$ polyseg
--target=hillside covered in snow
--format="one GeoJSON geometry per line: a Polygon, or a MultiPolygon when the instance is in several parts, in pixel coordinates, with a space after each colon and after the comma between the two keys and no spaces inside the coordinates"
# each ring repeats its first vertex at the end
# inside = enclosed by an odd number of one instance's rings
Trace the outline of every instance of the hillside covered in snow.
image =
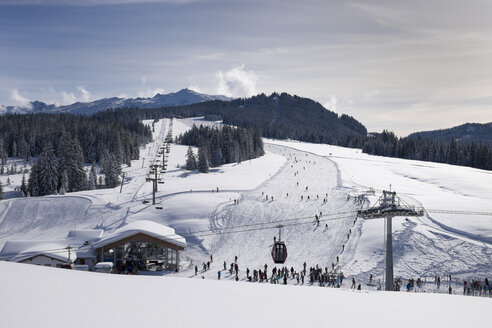
{"type": "Polygon", "coordinates": [[[27,113],[37,113],[41,112],[50,113],[64,113],[90,115],[107,109],[126,108],[155,108],[186,105],[207,101],[216,100],[231,100],[228,97],[220,95],[211,95],[203,94],[186,88],[176,92],[167,94],[157,94],[152,97],[124,98],[117,97],[105,98],[88,102],[78,102],[68,105],[57,106],[53,104],[47,104],[43,102],[37,101],[30,102],[28,106],[0,106],[0,114],[11,114],[16,113],[20,114],[27,113]]]}
{"type": "MultiPolygon", "coordinates": [[[[0,202],[0,246],[9,239],[46,239],[61,238],[72,228],[102,228],[109,231],[126,223],[145,218],[173,227],[177,233],[188,238],[188,248],[181,259],[183,268],[202,263],[211,253],[218,259],[228,261],[238,255],[242,268],[253,268],[271,262],[270,249],[277,224],[284,224],[283,237],[290,249],[286,266],[299,267],[304,261],[312,265],[329,266],[339,257],[340,267],[346,275],[365,280],[371,274],[381,278],[383,261],[383,224],[382,220],[364,221],[356,218],[356,211],[361,205],[353,201],[355,195],[362,195],[373,204],[382,190],[391,188],[410,204],[424,207],[428,211],[423,218],[394,218],[395,275],[404,277],[446,275],[465,277],[490,275],[492,264],[492,225],[489,217],[479,212],[490,212],[492,175],[487,171],[449,165],[364,155],[358,150],[326,145],[265,139],[266,154],[260,158],[211,169],[209,175],[183,170],[187,146],[173,144],[169,156],[168,172],[161,175],[165,183],[158,186],[157,199],[163,210],[141,202],[151,197],[151,185],[145,181],[148,171],[147,165],[157,156],[158,145],[166,133],[169,120],[164,119],[155,124],[154,141],[141,151],[141,159],[132,161],[132,166],[124,169],[126,181],[120,194],[119,188],[95,190],[43,197],[8,199],[0,202]],[[319,227],[314,221],[315,214],[321,216],[319,227]],[[376,194],[367,193],[372,188],[376,194]]],[[[178,135],[202,120],[175,120],[173,134],[178,135]]],[[[4,187],[7,176],[1,176],[4,187]]],[[[11,176],[17,183],[20,177],[11,176]]]]}
{"type": "MultiPolygon", "coordinates": [[[[109,303],[120,310],[143,303],[145,310],[124,322],[157,322],[160,317],[151,309],[168,308],[173,304],[181,304],[192,316],[179,315],[181,307],[173,307],[176,316],[165,321],[190,320],[197,323],[215,310],[225,323],[245,327],[259,321],[245,316],[245,308],[265,308],[262,323],[295,326],[306,324],[324,324],[328,315],[331,322],[343,327],[370,322],[375,323],[384,315],[382,311],[390,305],[392,322],[409,313],[408,309],[419,308],[419,315],[402,322],[402,326],[426,325],[435,313],[426,309],[437,302],[447,304],[437,320],[452,328],[463,324],[461,313],[466,310],[472,319],[491,305],[489,299],[423,294],[427,292],[447,293],[450,286],[455,294],[462,294],[462,280],[491,278],[492,269],[492,174],[488,171],[443,164],[364,155],[360,150],[320,144],[264,139],[266,154],[259,158],[213,168],[206,174],[184,170],[188,146],[171,144],[167,173],[160,174],[165,183],[158,185],[157,202],[161,209],[143,201],[151,199],[152,187],[146,180],[150,163],[158,157],[159,146],[168,132],[170,119],[162,119],[155,123],[154,142],[140,149],[140,160],[133,160],[130,167],[124,167],[125,181],[123,188],[101,189],[41,197],[7,199],[0,202],[0,248],[8,240],[45,240],[62,239],[71,229],[96,228],[110,233],[130,222],[149,220],[169,226],[186,239],[187,249],[181,254],[180,273],[163,273],[164,277],[123,277],[37,268],[20,264],[0,263],[6,299],[16,302],[33,296],[45,305],[37,308],[31,299],[26,306],[33,307],[47,327],[52,320],[40,313],[52,306],[71,309],[73,304],[62,306],[59,299],[46,296],[46,287],[56,280],[79,284],[78,300],[95,308],[109,303]],[[357,209],[374,205],[382,191],[392,188],[409,204],[427,209],[423,217],[397,217],[393,219],[394,270],[396,279],[422,278],[425,283],[410,295],[375,292],[383,276],[383,221],[357,218],[357,209]],[[340,290],[309,288],[289,276],[286,286],[247,284],[246,271],[274,267],[270,252],[279,224],[283,225],[282,238],[289,250],[285,266],[299,272],[306,262],[308,267],[335,267],[346,276],[340,290]],[[239,268],[239,283],[223,268],[234,262],[236,255],[239,268]],[[352,277],[362,286],[362,292],[349,292],[352,277]],[[214,259],[209,270],[203,270],[203,264],[210,260],[210,254],[214,259]],[[329,313],[320,312],[319,304],[329,304],[329,313]],[[440,289],[434,282],[434,276],[444,277],[440,289]],[[227,295],[235,295],[234,301],[223,302],[227,295]],[[208,281],[217,279],[218,270],[222,273],[221,282],[208,281]],[[161,293],[178,302],[168,303],[161,293]],[[305,306],[298,303],[300,299],[307,300],[305,306]],[[360,315],[353,319],[356,308],[360,315]]],[[[173,137],[190,129],[193,124],[216,125],[220,123],[197,119],[173,119],[173,137]]],[[[100,314],[81,322],[94,325],[93,320],[121,320],[100,314]]],[[[20,181],[20,175],[13,175],[9,191],[20,181]]],[[[7,322],[13,322],[16,311],[8,311],[7,322]]],[[[7,176],[1,176],[4,187],[7,176]]],[[[10,308],[4,303],[1,308],[10,308]]]]}

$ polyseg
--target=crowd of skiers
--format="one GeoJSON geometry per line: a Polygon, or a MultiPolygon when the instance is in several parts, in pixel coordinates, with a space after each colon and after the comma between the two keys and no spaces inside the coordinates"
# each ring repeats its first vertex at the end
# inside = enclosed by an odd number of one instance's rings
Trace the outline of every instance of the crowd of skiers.
{"type": "MultiPolygon", "coordinates": [[[[487,278],[482,280],[478,279],[466,280],[461,281],[458,279],[452,280],[451,274],[444,277],[437,275],[429,282],[435,286],[437,292],[440,290],[443,283],[445,289],[448,294],[459,294],[475,296],[485,296],[492,297],[492,285],[487,278]],[[462,287],[462,293],[458,288],[461,283],[462,287]],[[453,286],[458,289],[453,291],[453,286]]],[[[421,290],[425,284],[428,284],[427,279],[417,278],[418,279],[410,278],[406,281],[405,290],[408,292],[421,290]]],[[[402,278],[395,279],[394,285],[395,291],[400,291],[403,284],[402,278]]]]}
{"type": "MultiPolygon", "coordinates": [[[[345,278],[342,272],[338,271],[338,267],[333,263],[332,268],[324,267],[317,265],[310,267],[304,262],[301,269],[297,270],[292,266],[289,268],[285,266],[269,268],[268,264],[256,269],[251,270],[247,267],[241,278],[238,262],[238,257],[235,256],[234,261],[228,264],[224,261],[222,267],[217,273],[217,279],[220,280],[224,272],[228,273],[228,277],[237,281],[242,280],[250,282],[254,282],[287,285],[288,284],[340,288],[343,284],[345,278]]],[[[456,294],[462,292],[453,291],[453,281],[455,286],[460,282],[457,280],[451,281],[451,275],[444,276],[444,279],[436,275],[433,282],[420,278],[415,279],[411,278],[407,279],[405,284],[401,277],[394,280],[394,291],[400,291],[403,286],[407,292],[420,290],[430,283],[434,284],[437,290],[441,289],[441,284],[444,283],[449,294],[456,294]]],[[[486,277],[484,280],[468,280],[463,281],[463,295],[492,297],[492,285],[486,277]]],[[[352,277],[351,280],[350,288],[356,290],[362,290],[362,284],[352,277]]],[[[377,284],[371,273],[367,286],[380,286],[376,289],[381,290],[381,281],[379,278],[377,284]]],[[[210,255],[210,260],[202,264],[202,273],[211,270],[210,266],[213,261],[212,255],[210,255]]],[[[198,266],[195,264],[195,276],[199,273],[198,266]]]]}
{"type": "MultiPolygon", "coordinates": [[[[274,267],[269,270],[267,263],[261,268],[251,270],[246,268],[245,273],[245,277],[240,279],[251,282],[255,282],[287,285],[289,280],[298,285],[304,285],[304,284],[341,288],[344,278],[343,273],[334,271],[335,268],[333,263],[331,271],[327,266],[323,268],[318,265],[308,268],[305,261],[301,270],[295,270],[294,267],[289,268],[285,267],[274,267]]],[[[240,278],[240,272],[238,263],[237,262],[238,258],[236,255],[234,261],[228,264],[224,260],[222,268],[217,271],[217,279],[220,280],[224,272],[228,273],[230,277],[239,282],[240,278]]],[[[213,261],[212,255],[210,255],[210,260],[202,263],[202,274],[210,270],[210,266],[213,261]]],[[[194,265],[195,275],[198,275],[199,271],[198,265],[194,265]]],[[[357,289],[361,290],[360,283],[357,289]]]]}

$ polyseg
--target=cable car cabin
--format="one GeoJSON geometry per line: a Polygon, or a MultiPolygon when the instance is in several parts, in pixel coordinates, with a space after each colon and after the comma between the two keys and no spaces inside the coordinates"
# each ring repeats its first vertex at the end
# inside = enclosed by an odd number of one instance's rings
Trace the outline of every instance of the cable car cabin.
{"type": "Polygon", "coordinates": [[[287,256],[287,248],[284,242],[282,241],[278,241],[274,243],[272,250],[272,258],[274,262],[275,263],[279,264],[283,264],[286,260],[287,256]]]}

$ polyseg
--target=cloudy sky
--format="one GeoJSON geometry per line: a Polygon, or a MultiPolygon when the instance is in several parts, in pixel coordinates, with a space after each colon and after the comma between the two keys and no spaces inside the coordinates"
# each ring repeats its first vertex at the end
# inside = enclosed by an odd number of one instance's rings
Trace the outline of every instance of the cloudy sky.
{"type": "Polygon", "coordinates": [[[259,93],[286,92],[314,99],[337,113],[345,113],[356,117],[371,131],[392,130],[402,136],[414,131],[449,127],[467,122],[491,122],[492,116],[492,1],[474,0],[457,0],[435,1],[430,0],[396,1],[391,0],[313,1],[156,0],[147,2],[131,0],[0,0],[0,105],[20,105],[32,100],[63,104],[114,96],[153,96],[156,92],[167,93],[186,87],[205,93],[244,97],[259,93]]]}

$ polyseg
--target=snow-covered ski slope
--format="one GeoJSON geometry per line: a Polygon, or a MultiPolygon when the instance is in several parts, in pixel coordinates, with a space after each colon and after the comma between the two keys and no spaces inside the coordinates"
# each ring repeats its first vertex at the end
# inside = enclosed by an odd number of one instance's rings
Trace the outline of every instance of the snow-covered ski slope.
{"type": "MultiPolygon", "coordinates": [[[[154,142],[141,151],[141,158],[125,170],[125,183],[120,194],[120,188],[79,192],[66,195],[23,199],[9,199],[0,202],[0,247],[9,239],[59,239],[75,228],[103,228],[108,232],[129,222],[141,219],[152,220],[172,227],[187,239],[188,248],[181,256],[183,271],[177,275],[194,278],[192,267],[201,265],[212,253],[215,260],[211,270],[197,275],[214,279],[223,262],[231,263],[237,255],[242,279],[246,268],[259,269],[265,265],[273,266],[270,254],[273,238],[278,232],[275,226],[283,224],[282,239],[286,242],[289,254],[285,265],[299,270],[304,262],[309,266],[331,267],[338,255],[341,271],[363,282],[372,274],[377,278],[382,277],[383,259],[383,220],[363,221],[359,219],[354,223],[356,210],[361,206],[346,197],[364,193],[372,186],[377,194],[368,198],[374,202],[381,191],[391,186],[406,202],[435,211],[422,218],[394,218],[395,275],[405,277],[444,275],[450,274],[465,278],[490,276],[492,272],[492,220],[490,216],[440,213],[434,210],[492,211],[492,174],[486,171],[440,164],[370,156],[357,150],[325,145],[285,141],[265,140],[266,155],[257,159],[213,169],[207,174],[186,171],[176,166],[185,164],[186,146],[172,144],[167,173],[163,174],[165,184],[158,184],[157,201],[163,205],[162,211],[141,201],[151,199],[152,185],[145,180],[150,162],[157,157],[158,147],[166,135],[170,120],[164,119],[155,124],[154,142]],[[322,213],[319,226],[314,222],[314,216],[322,213]]],[[[203,120],[173,120],[174,137],[185,131],[194,123],[201,124],[203,120]]]]}
{"type": "Polygon", "coordinates": [[[0,327],[72,327],[76,328],[97,327],[257,327],[403,327],[490,327],[487,315],[490,311],[492,299],[485,298],[416,293],[351,292],[332,288],[300,288],[293,286],[242,283],[182,278],[115,275],[74,271],[5,262],[0,262],[0,288],[2,292],[0,299],[0,327]]]}
{"type": "MultiPolygon", "coordinates": [[[[492,172],[464,167],[367,155],[358,150],[327,145],[267,140],[268,143],[289,147],[327,158],[335,163],[342,180],[342,185],[353,194],[362,194],[372,187],[379,196],[383,190],[393,189],[410,205],[422,206],[430,212],[424,218],[397,218],[393,219],[395,271],[396,276],[409,277],[443,275],[449,274],[465,277],[478,277],[492,274],[492,199],[492,172]],[[478,215],[473,212],[488,212],[490,215],[478,215]],[[461,211],[465,213],[444,213],[447,211],[461,211]]],[[[360,220],[356,226],[356,233],[352,235],[348,244],[348,252],[342,258],[342,266],[347,274],[375,273],[381,276],[382,264],[383,220],[364,221],[360,220]]]]}

